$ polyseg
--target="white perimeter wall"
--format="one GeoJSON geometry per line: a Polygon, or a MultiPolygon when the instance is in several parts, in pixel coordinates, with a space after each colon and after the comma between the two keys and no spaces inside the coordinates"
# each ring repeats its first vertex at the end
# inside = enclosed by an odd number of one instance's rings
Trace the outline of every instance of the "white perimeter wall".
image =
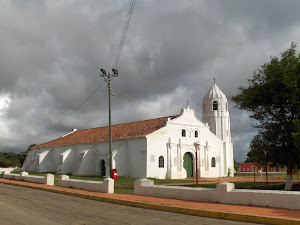
{"type": "Polygon", "coordinates": [[[10,167],[8,168],[0,168],[0,174],[4,172],[5,171],[10,171],[10,172],[16,169],[17,168],[10,167]]]}
{"type": "Polygon", "coordinates": [[[73,179],[69,179],[69,176],[65,175],[60,175],[59,180],[59,184],[58,186],[62,187],[73,188],[83,190],[99,192],[108,193],[114,193],[114,180],[110,178],[106,178],[103,182],[96,181],[80,180],[73,179]]]}
{"type": "Polygon", "coordinates": [[[166,186],[154,185],[153,180],[141,179],[135,181],[134,188],[134,194],[139,195],[157,197],[177,199],[196,201],[207,202],[215,202],[228,204],[243,205],[247,205],[269,207],[277,208],[296,209],[300,210],[300,192],[284,191],[255,190],[241,189],[235,189],[234,183],[227,183],[227,182],[218,184],[216,189],[202,188],[192,188],[184,187],[166,186]]]}

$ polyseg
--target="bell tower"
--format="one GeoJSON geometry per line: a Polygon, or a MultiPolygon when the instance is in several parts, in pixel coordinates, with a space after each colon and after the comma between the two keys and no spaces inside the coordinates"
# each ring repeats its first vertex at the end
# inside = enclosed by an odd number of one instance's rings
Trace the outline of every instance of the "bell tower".
{"type": "Polygon", "coordinates": [[[204,97],[202,101],[202,121],[210,126],[210,131],[216,135],[218,137],[225,142],[231,142],[230,121],[229,113],[228,108],[228,103],[227,99],[225,95],[219,88],[216,83],[216,79],[214,77],[214,84],[204,97]]]}

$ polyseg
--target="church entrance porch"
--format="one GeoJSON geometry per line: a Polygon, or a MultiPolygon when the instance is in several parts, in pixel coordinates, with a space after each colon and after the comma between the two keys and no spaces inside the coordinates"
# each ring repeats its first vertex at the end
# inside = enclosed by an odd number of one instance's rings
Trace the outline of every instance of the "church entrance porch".
{"type": "Polygon", "coordinates": [[[189,152],[188,152],[184,154],[183,161],[183,166],[186,170],[187,174],[187,177],[193,177],[193,157],[191,153],[189,152]]]}

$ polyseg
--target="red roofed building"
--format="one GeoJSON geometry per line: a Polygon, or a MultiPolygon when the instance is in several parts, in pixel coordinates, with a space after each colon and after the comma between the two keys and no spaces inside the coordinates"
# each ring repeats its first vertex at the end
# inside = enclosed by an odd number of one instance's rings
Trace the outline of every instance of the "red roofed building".
{"type": "MultiPolygon", "coordinates": [[[[203,100],[204,107],[203,112],[203,122],[196,118],[193,110],[188,107],[183,108],[180,115],[159,118],[115,125],[112,126],[112,168],[116,168],[119,176],[169,178],[183,178],[195,176],[196,167],[200,177],[212,177],[227,176],[229,170],[233,173],[233,146],[231,141],[229,117],[226,97],[215,84],[203,100]],[[195,142],[199,144],[197,161],[198,165],[196,166],[195,142]]],[[[31,172],[52,172],[64,174],[104,176],[108,174],[109,155],[108,134],[108,126],[81,130],[75,130],[54,140],[40,144],[32,148],[27,156],[22,169],[31,172]]]]}

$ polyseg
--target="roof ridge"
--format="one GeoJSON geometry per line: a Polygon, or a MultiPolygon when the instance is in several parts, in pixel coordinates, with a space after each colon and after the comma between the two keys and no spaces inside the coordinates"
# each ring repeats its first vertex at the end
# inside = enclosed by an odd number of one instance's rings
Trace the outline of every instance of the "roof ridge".
{"type": "MultiPolygon", "coordinates": [[[[142,120],[134,121],[123,123],[114,124],[111,126],[115,126],[120,125],[133,123],[137,122],[141,122],[153,120],[165,118],[174,117],[178,117],[179,115],[179,114],[177,115],[167,116],[154,118],[150,119],[142,120]]],[[[91,128],[81,129],[76,131],[90,130],[95,129],[96,129],[100,128],[109,127],[108,124],[107,126],[103,126],[91,128]]]]}
{"type": "MultiPolygon", "coordinates": [[[[180,115],[175,115],[173,116],[168,116],[151,119],[145,120],[136,121],[125,123],[113,125],[111,126],[114,127],[112,135],[114,138],[114,140],[118,140],[136,138],[148,135],[150,133],[164,126],[167,118],[175,119],[180,115]]],[[[42,148],[45,147],[49,147],[60,146],[77,144],[92,143],[103,142],[108,141],[108,136],[107,132],[102,132],[108,130],[108,125],[103,127],[99,127],[79,130],[63,137],[59,137],[53,140],[43,143],[37,145],[30,149],[42,148]]]]}

